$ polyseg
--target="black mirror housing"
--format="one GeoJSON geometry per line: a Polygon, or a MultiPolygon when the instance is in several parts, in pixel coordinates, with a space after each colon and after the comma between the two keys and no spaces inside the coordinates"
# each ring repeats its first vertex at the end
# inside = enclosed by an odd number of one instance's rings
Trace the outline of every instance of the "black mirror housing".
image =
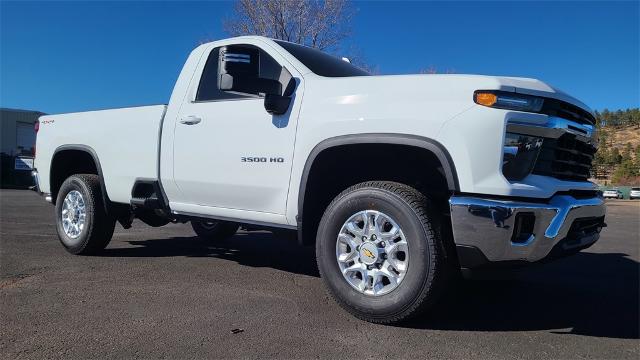
{"type": "Polygon", "coordinates": [[[264,105],[265,109],[269,114],[274,115],[282,115],[287,112],[291,102],[291,97],[273,94],[266,94],[264,101],[264,105]]]}
{"type": "Polygon", "coordinates": [[[265,95],[264,106],[267,112],[272,115],[284,115],[288,110],[291,102],[292,96],[296,86],[296,82],[292,75],[286,68],[282,67],[280,72],[279,83],[282,87],[282,93],[265,95]]]}

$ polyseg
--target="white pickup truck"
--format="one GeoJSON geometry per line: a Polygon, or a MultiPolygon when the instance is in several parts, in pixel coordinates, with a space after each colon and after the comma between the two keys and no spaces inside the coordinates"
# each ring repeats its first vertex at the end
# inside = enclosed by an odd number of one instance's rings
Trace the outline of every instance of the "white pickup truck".
{"type": "Polygon", "coordinates": [[[537,262],[580,251],[596,242],[604,225],[605,207],[595,185],[588,181],[591,161],[596,150],[594,115],[585,104],[542,82],[533,79],[469,75],[419,75],[373,76],[344,61],[319,51],[291,43],[254,36],[217,41],[198,46],[188,57],[167,105],[150,106],[45,116],[40,118],[34,174],[41,194],[54,205],[59,239],[72,254],[97,253],[111,240],[116,221],[128,229],[135,217],[152,226],[190,221],[198,237],[220,240],[232,236],[241,224],[296,231],[300,244],[315,245],[319,271],[328,290],[340,305],[359,318],[382,323],[398,322],[429,308],[452,275],[468,269],[504,264],[537,262]]]}

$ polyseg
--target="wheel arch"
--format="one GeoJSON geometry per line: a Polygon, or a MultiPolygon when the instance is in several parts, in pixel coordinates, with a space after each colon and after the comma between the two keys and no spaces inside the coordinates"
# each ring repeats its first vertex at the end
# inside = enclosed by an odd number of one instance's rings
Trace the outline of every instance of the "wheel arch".
{"type": "Polygon", "coordinates": [[[433,139],[415,135],[405,134],[373,133],[368,134],[362,134],[344,135],[330,138],[321,142],[314,147],[307,158],[304,166],[299,187],[298,200],[298,213],[296,217],[298,232],[298,241],[303,244],[308,244],[310,240],[306,230],[304,230],[303,221],[305,214],[305,202],[308,198],[310,178],[309,177],[313,170],[317,160],[325,153],[330,150],[355,145],[369,145],[373,146],[378,145],[386,146],[391,145],[408,149],[412,149],[430,154],[434,157],[442,168],[443,175],[447,189],[451,192],[459,192],[459,183],[454,163],[452,158],[444,146],[437,141],[433,139]]]}
{"type": "Polygon", "coordinates": [[[109,199],[100,162],[97,154],[94,149],[89,146],[80,144],[72,144],[70,145],[62,145],[56,148],[51,159],[49,180],[52,199],[54,206],[57,199],[57,195],[60,188],[65,179],[74,174],[83,173],[93,173],[98,175],[102,194],[103,203],[108,214],[111,203],[109,199]],[[79,159],[83,162],[74,166],[61,167],[65,160],[74,159],[79,159]],[[87,163],[89,159],[92,163],[87,163]]]}

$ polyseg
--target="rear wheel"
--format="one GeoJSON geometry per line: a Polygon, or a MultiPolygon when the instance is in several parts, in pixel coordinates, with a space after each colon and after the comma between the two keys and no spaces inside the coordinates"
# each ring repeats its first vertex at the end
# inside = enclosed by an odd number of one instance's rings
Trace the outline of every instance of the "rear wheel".
{"type": "Polygon", "coordinates": [[[115,219],[106,213],[99,178],[96,174],[78,174],[67,178],[60,188],[56,202],[56,220],[58,237],[67,251],[73,254],[94,254],[104,249],[112,238],[115,225],[115,219]]]}
{"type": "Polygon", "coordinates": [[[336,197],[326,210],[319,226],[316,245],[317,261],[321,276],[330,293],[342,307],[357,317],[367,321],[379,323],[395,323],[413,316],[423,311],[436,301],[444,282],[446,269],[445,262],[445,249],[440,233],[440,218],[436,212],[432,211],[429,199],[412,187],[392,182],[366,182],[351,187],[336,197]]]}
{"type": "Polygon", "coordinates": [[[236,223],[214,220],[192,220],[191,223],[193,229],[197,236],[205,240],[214,241],[221,241],[234,236],[240,226],[236,223]]]}

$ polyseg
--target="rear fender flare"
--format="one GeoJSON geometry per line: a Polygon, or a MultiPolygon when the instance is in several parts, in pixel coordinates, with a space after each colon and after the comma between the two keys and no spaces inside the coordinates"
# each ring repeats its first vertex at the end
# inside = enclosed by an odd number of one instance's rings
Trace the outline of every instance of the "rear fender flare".
{"type": "MultiPolygon", "coordinates": [[[[108,215],[109,211],[111,202],[108,196],[106,188],[103,174],[100,162],[97,154],[94,149],[89,146],[80,144],[72,144],[70,145],[61,145],[55,150],[51,159],[50,170],[53,169],[53,164],[57,154],[63,151],[71,150],[80,151],[84,152],[88,154],[92,157],[95,164],[100,183],[104,207],[108,215]]],[[[57,196],[57,190],[54,197],[52,193],[52,203],[55,204],[57,196]]],[[[50,176],[50,187],[53,191],[52,177],[50,176]]]]}

